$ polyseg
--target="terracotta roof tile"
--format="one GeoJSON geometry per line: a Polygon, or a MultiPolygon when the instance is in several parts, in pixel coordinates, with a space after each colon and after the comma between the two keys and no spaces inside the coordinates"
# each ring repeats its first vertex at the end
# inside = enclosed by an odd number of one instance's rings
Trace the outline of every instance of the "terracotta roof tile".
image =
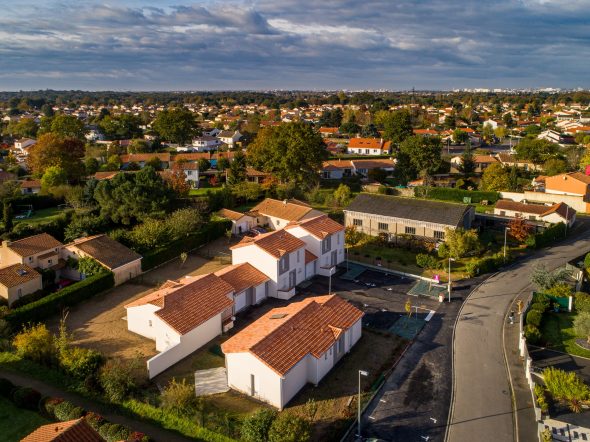
{"type": "Polygon", "coordinates": [[[161,162],[169,162],[171,157],[169,153],[140,153],[138,154],[129,154],[121,155],[120,158],[122,163],[137,162],[147,162],[154,158],[158,158],[161,162]]]}
{"type": "Polygon", "coordinates": [[[76,240],[67,246],[74,246],[93,258],[111,270],[142,258],[142,256],[106,235],[103,234],[76,240]]]}
{"type": "Polygon", "coordinates": [[[294,202],[294,200],[286,201],[281,201],[269,198],[268,197],[251,210],[255,211],[263,215],[270,216],[291,221],[296,221],[304,217],[304,216],[313,209],[301,202],[294,202]]]}
{"type": "Polygon", "coordinates": [[[254,244],[274,257],[279,258],[285,254],[290,253],[305,246],[304,242],[287,232],[284,229],[259,235],[255,237],[245,237],[237,244],[229,249],[234,249],[254,244]]]}
{"type": "Polygon", "coordinates": [[[383,140],[378,138],[351,138],[348,147],[351,148],[357,148],[380,149],[388,149],[388,143],[383,143],[383,140]]]}
{"type": "Polygon", "coordinates": [[[528,204],[514,201],[510,200],[498,200],[495,206],[495,209],[513,211],[532,214],[541,215],[549,210],[549,206],[538,204],[528,204]]]}
{"type": "Polygon", "coordinates": [[[21,442],[104,442],[104,439],[82,418],[75,420],[53,423],[42,426],[21,440],[21,442]]]}
{"type": "Polygon", "coordinates": [[[338,232],[344,230],[344,226],[333,220],[326,215],[314,218],[286,226],[285,229],[288,230],[298,226],[307,231],[317,238],[321,239],[338,232]]]}
{"type": "Polygon", "coordinates": [[[223,218],[226,218],[231,220],[236,221],[240,219],[246,215],[243,213],[224,208],[217,212],[217,215],[223,218]]]}
{"type": "Polygon", "coordinates": [[[214,273],[216,275],[233,287],[235,293],[239,293],[248,288],[257,286],[269,280],[269,277],[248,263],[242,263],[227,267],[214,273]]]}
{"type": "Polygon", "coordinates": [[[0,284],[8,288],[15,287],[41,277],[40,273],[39,273],[29,266],[22,264],[16,264],[6,267],[0,269],[0,284]]]}
{"type": "Polygon", "coordinates": [[[35,235],[9,243],[8,248],[22,257],[25,257],[38,254],[47,250],[62,247],[63,244],[47,233],[40,233],[42,234],[35,235]]]}
{"type": "Polygon", "coordinates": [[[224,353],[250,352],[281,376],[285,375],[289,370],[308,354],[312,354],[316,358],[321,357],[337,340],[338,336],[345,330],[353,326],[365,314],[335,294],[309,298],[300,302],[292,303],[286,307],[273,309],[221,345],[224,353]]]}

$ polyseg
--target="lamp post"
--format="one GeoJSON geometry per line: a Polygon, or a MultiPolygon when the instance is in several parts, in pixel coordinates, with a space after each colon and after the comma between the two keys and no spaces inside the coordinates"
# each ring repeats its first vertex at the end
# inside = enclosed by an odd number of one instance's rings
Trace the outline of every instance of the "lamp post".
{"type": "Polygon", "coordinates": [[[363,370],[359,370],[358,373],[358,427],[358,437],[362,442],[361,429],[361,376],[365,376],[366,377],[368,376],[368,372],[363,370]]]}
{"type": "Polygon", "coordinates": [[[507,231],[511,230],[510,229],[509,227],[505,227],[504,243],[503,254],[504,258],[504,262],[506,261],[506,257],[507,241],[507,231]]]}
{"type": "Polygon", "coordinates": [[[448,298],[449,304],[451,301],[451,264],[452,260],[453,262],[456,260],[450,257],[449,258],[448,277],[448,298]]]}

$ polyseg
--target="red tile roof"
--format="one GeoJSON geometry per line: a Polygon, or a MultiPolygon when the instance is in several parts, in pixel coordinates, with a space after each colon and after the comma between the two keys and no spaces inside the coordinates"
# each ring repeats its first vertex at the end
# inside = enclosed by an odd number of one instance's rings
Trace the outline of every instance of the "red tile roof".
{"type": "Polygon", "coordinates": [[[282,229],[282,230],[275,231],[259,235],[255,237],[245,237],[237,244],[230,248],[231,250],[251,245],[255,245],[274,257],[279,258],[285,254],[293,252],[305,246],[304,242],[282,229]]]}
{"type": "Polygon", "coordinates": [[[59,248],[64,245],[47,233],[40,233],[42,234],[35,235],[15,241],[8,243],[7,247],[22,257],[32,256],[46,251],[50,249],[59,248]]]}
{"type": "Polygon", "coordinates": [[[161,162],[169,162],[171,157],[170,158],[170,153],[143,153],[139,154],[129,154],[121,155],[120,158],[122,163],[137,162],[147,162],[154,158],[158,158],[161,162]]]}
{"type": "Polygon", "coordinates": [[[250,210],[253,212],[257,212],[263,215],[274,217],[290,221],[296,221],[301,219],[313,209],[304,203],[294,200],[289,200],[281,201],[269,198],[267,198],[250,210]]]}
{"type": "Polygon", "coordinates": [[[104,442],[103,438],[86,422],[84,418],[80,418],[75,420],[53,423],[42,426],[21,440],[21,442],[104,442]]]}
{"type": "Polygon", "coordinates": [[[217,212],[218,217],[226,218],[231,220],[236,221],[240,219],[246,215],[243,213],[224,208],[217,212]]]}
{"type": "Polygon", "coordinates": [[[289,225],[284,228],[287,230],[294,228],[298,226],[309,232],[318,239],[323,239],[330,235],[344,230],[344,226],[333,220],[326,215],[314,218],[289,225]]]}
{"type": "Polygon", "coordinates": [[[389,143],[384,143],[382,139],[376,138],[351,138],[348,147],[351,148],[357,148],[380,149],[389,149],[389,143]]]}
{"type": "Polygon", "coordinates": [[[214,274],[223,280],[233,287],[235,293],[239,293],[248,288],[253,287],[257,287],[270,279],[269,277],[248,263],[243,263],[230,266],[216,272],[214,274]]]}
{"type": "Polygon", "coordinates": [[[0,268],[0,284],[8,288],[15,287],[36,279],[41,279],[41,274],[30,267],[26,265],[18,263],[7,267],[0,268]]]}
{"type": "Polygon", "coordinates": [[[250,352],[282,377],[309,353],[318,359],[335,343],[342,332],[348,329],[361,319],[364,313],[335,294],[309,298],[300,302],[292,303],[286,307],[273,309],[221,345],[224,353],[233,353],[250,352]]]}

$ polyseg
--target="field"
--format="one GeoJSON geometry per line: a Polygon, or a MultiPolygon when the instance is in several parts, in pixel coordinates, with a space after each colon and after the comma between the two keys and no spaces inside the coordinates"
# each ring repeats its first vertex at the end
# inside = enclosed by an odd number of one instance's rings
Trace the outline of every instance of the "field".
{"type": "Polygon", "coordinates": [[[0,397],[0,434],[2,434],[2,440],[6,442],[15,442],[19,441],[24,437],[40,426],[51,422],[41,417],[37,412],[22,409],[15,406],[7,399],[0,397]]]}
{"type": "Polygon", "coordinates": [[[578,337],[573,330],[573,324],[576,314],[564,312],[556,313],[552,312],[548,312],[543,315],[543,319],[541,325],[542,340],[546,342],[547,348],[579,356],[590,358],[590,351],[584,349],[577,345],[575,341],[578,337]]]}
{"type": "Polygon", "coordinates": [[[36,210],[33,213],[31,217],[23,219],[15,219],[19,214],[25,212],[25,208],[21,207],[21,208],[16,207],[15,210],[15,215],[14,224],[23,223],[34,225],[45,223],[54,220],[62,214],[64,210],[56,207],[52,207],[44,209],[36,210]]]}

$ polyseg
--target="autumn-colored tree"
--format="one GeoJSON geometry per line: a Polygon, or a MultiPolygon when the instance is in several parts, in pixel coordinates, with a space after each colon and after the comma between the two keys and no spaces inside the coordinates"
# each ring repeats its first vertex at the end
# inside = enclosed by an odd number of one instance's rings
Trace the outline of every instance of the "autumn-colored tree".
{"type": "Polygon", "coordinates": [[[526,238],[530,235],[532,228],[523,217],[514,217],[508,224],[509,231],[509,235],[517,241],[520,242],[524,242],[526,238]]]}
{"type": "Polygon", "coordinates": [[[187,196],[190,190],[190,185],[186,179],[185,173],[181,170],[176,170],[163,174],[163,178],[171,189],[179,196],[187,196]]]}
{"type": "Polygon", "coordinates": [[[29,149],[29,154],[27,158],[27,164],[35,177],[41,177],[49,167],[58,166],[65,170],[70,181],[78,181],[85,173],[85,168],[82,160],[84,156],[85,150],[84,144],[79,139],[68,137],[62,137],[52,133],[48,133],[41,136],[36,144],[29,149]]]}

